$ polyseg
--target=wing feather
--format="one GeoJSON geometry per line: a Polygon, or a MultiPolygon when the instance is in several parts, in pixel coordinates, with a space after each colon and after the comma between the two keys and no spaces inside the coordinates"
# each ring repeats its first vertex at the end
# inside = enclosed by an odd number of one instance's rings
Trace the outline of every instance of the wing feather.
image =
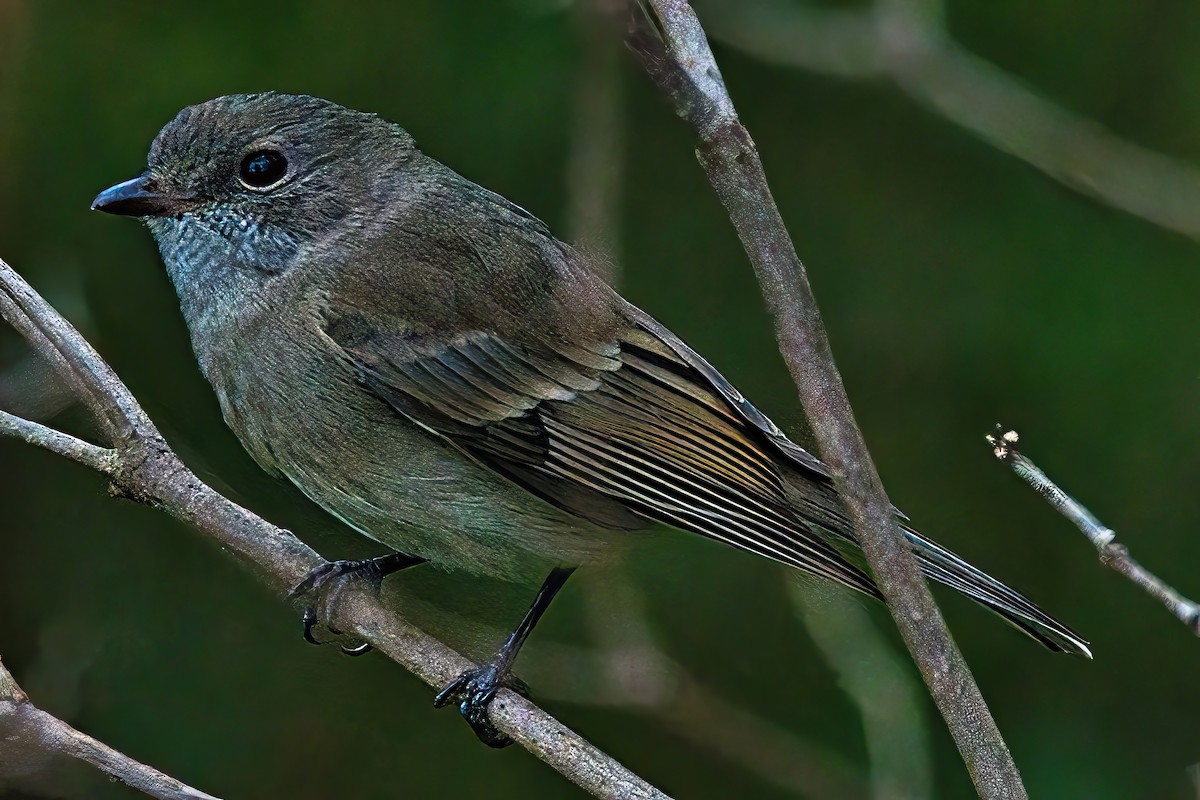
{"type": "Polygon", "coordinates": [[[610,341],[586,345],[556,341],[551,345],[521,345],[481,330],[440,343],[410,336],[399,342],[395,335],[358,338],[342,345],[364,384],[395,409],[472,456],[555,504],[590,519],[631,528],[613,505],[638,516],[690,530],[877,596],[872,580],[791,511],[779,470],[763,447],[762,434],[706,378],[652,333],[631,325],[610,341]]]}
{"type": "MultiPolygon", "coordinates": [[[[463,452],[551,503],[602,526],[637,530],[650,519],[695,532],[878,597],[874,583],[833,541],[855,549],[856,541],[825,465],[789,439],[706,362],[647,315],[628,306],[628,325],[598,342],[516,342],[485,330],[439,340],[395,332],[339,338],[336,323],[327,329],[357,370],[359,380],[392,408],[463,452]],[[804,491],[794,492],[798,474],[804,491]]],[[[1006,621],[1052,649],[1088,654],[1086,642],[1013,590],[904,525],[905,532],[925,573],[999,613],[1006,621]]],[[[350,325],[350,331],[374,330],[372,325],[350,325]]]]}

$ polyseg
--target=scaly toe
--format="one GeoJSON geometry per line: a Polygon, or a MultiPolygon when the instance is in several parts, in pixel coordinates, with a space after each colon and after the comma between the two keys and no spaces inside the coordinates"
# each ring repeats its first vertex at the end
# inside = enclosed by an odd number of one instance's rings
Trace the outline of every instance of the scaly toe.
{"type": "Polygon", "coordinates": [[[523,696],[528,696],[528,688],[523,682],[509,675],[507,668],[489,662],[466,671],[445,687],[435,698],[434,707],[442,707],[456,700],[461,714],[474,731],[479,739],[490,747],[501,748],[512,744],[513,740],[494,726],[489,717],[488,709],[500,687],[510,688],[523,696]]]}

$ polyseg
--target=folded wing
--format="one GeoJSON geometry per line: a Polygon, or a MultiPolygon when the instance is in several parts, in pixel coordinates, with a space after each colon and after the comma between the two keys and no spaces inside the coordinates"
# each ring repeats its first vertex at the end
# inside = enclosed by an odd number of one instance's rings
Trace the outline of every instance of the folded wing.
{"type": "MultiPolygon", "coordinates": [[[[838,500],[827,467],[789,439],[711,366],[650,317],[627,306],[627,324],[609,339],[584,344],[559,340],[520,343],[480,330],[448,338],[424,337],[331,319],[328,332],[354,366],[359,380],[392,408],[469,456],[557,506],[602,526],[630,529],[642,527],[647,519],[689,530],[880,598],[873,580],[846,555],[858,552],[853,532],[838,500]]],[[[1087,642],[1013,590],[902,523],[924,574],[969,596],[1052,650],[1088,655],[1087,642]]]]}
{"type": "MultiPolygon", "coordinates": [[[[360,381],[393,408],[472,457],[556,505],[599,524],[626,528],[641,527],[643,517],[692,531],[879,597],[872,580],[790,510],[774,455],[764,448],[761,431],[745,414],[760,415],[743,400],[740,410],[702,373],[666,345],[653,329],[635,319],[610,340],[586,344],[559,342],[517,344],[481,330],[441,341],[393,332],[359,337],[345,332],[379,328],[344,323],[335,317],[327,330],[353,363],[360,381]]],[[[828,481],[821,463],[791,444],[811,462],[815,477],[828,481]]]]}

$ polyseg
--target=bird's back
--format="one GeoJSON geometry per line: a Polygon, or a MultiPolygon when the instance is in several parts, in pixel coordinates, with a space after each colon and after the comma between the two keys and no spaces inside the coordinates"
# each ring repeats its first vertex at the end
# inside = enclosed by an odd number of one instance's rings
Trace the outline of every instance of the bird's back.
{"type": "MultiPolygon", "coordinates": [[[[442,444],[593,529],[629,530],[646,519],[692,531],[878,597],[826,467],[789,439],[704,360],[653,318],[626,302],[594,276],[582,258],[527,213],[437,165],[418,201],[395,223],[389,245],[371,252],[402,254],[389,261],[353,264],[329,299],[324,331],[353,367],[357,384],[442,444]]],[[[1082,640],[1010,589],[909,529],[909,538],[926,573],[985,604],[1051,648],[1086,653],[1082,640]]]]}

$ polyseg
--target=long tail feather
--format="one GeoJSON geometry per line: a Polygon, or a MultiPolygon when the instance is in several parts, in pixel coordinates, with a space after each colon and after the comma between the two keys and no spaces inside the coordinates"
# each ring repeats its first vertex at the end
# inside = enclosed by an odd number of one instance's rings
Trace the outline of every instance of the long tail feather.
{"type": "Polygon", "coordinates": [[[905,532],[926,576],[951,587],[991,609],[1007,622],[1051,650],[1092,657],[1088,642],[1062,623],[1042,611],[1023,596],[912,529],[904,525],[905,532]]]}

